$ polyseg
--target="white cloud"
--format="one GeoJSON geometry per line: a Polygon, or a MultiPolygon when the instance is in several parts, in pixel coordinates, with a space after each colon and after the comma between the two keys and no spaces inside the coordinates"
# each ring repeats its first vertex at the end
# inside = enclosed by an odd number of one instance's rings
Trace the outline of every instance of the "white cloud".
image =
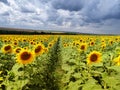
{"type": "Polygon", "coordinates": [[[0,7],[1,5],[0,9],[1,7],[0,14],[1,15],[3,15],[9,12],[9,9],[10,7],[6,5],[5,4],[0,2],[0,7]]]}

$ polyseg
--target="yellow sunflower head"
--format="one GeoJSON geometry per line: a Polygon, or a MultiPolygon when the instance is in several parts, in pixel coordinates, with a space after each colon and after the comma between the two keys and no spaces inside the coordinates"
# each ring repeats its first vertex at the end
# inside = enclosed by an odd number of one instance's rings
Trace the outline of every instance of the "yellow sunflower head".
{"type": "Polygon", "coordinates": [[[109,40],[109,45],[111,45],[115,42],[113,40],[109,40]]]}
{"type": "Polygon", "coordinates": [[[13,41],[12,43],[15,47],[16,45],[17,47],[18,43],[17,41],[13,41]]]}
{"type": "Polygon", "coordinates": [[[49,48],[51,48],[52,47],[54,43],[53,42],[49,42],[48,47],[49,48]]]}
{"type": "Polygon", "coordinates": [[[13,48],[12,47],[10,44],[6,44],[8,45],[4,45],[2,48],[2,52],[5,53],[12,53],[13,48]]]}
{"type": "Polygon", "coordinates": [[[101,46],[102,49],[105,49],[106,47],[106,43],[102,43],[101,46]]]}
{"type": "Polygon", "coordinates": [[[35,55],[37,55],[37,56],[42,54],[43,53],[45,48],[44,45],[40,44],[39,44],[35,46],[34,51],[35,55]]]}
{"type": "Polygon", "coordinates": [[[29,47],[27,46],[22,49],[26,50],[29,50],[29,47]]]}
{"type": "Polygon", "coordinates": [[[80,46],[80,50],[85,51],[87,48],[87,44],[85,43],[81,43],[80,46]]]}
{"type": "Polygon", "coordinates": [[[34,42],[32,41],[29,42],[31,43],[29,44],[34,45],[34,42]]]}
{"type": "Polygon", "coordinates": [[[97,51],[94,51],[90,53],[87,58],[87,64],[96,63],[100,62],[101,60],[101,53],[97,51]]]}
{"type": "Polygon", "coordinates": [[[90,44],[90,46],[94,46],[95,42],[93,41],[91,41],[90,44]]]}
{"type": "Polygon", "coordinates": [[[17,56],[17,62],[23,64],[29,64],[30,63],[34,60],[35,56],[33,52],[26,50],[22,50],[17,56]]]}

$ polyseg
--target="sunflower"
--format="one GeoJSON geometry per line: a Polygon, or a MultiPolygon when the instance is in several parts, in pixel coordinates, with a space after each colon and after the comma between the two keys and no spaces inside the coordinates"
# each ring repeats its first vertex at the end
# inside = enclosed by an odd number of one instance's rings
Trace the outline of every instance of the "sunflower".
{"type": "Polygon", "coordinates": [[[81,43],[80,46],[80,50],[85,51],[87,48],[87,44],[85,43],[81,43]]]}
{"type": "Polygon", "coordinates": [[[18,47],[14,49],[14,53],[17,53],[15,54],[19,53],[21,53],[19,52],[23,49],[20,47],[18,47]]]}
{"type": "Polygon", "coordinates": [[[27,50],[30,48],[27,46],[22,49],[27,50]]]}
{"type": "Polygon", "coordinates": [[[45,48],[44,45],[40,44],[37,44],[34,49],[35,56],[36,54],[37,56],[42,54],[43,53],[45,48]]]}
{"type": "Polygon", "coordinates": [[[12,46],[9,44],[5,45],[2,47],[2,52],[5,53],[12,53],[12,46]]]}
{"type": "Polygon", "coordinates": [[[65,43],[64,42],[63,47],[66,47],[70,45],[66,43],[65,43]]]}
{"type": "Polygon", "coordinates": [[[18,43],[15,39],[15,42],[14,40],[12,44],[15,46],[19,45],[18,44],[18,43]]]}
{"type": "Polygon", "coordinates": [[[47,53],[48,52],[48,48],[44,48],[44,53],[47,53]]]}
{"type": "Polygon", "coordinates": [[[5,43],[8,41],[5,39],[2,41],[5,43]]]}
{"type": "Polygon", "coordinates": [[[90,53],[87,58],[87,64],[93,63],[97,63],[101,61],[101,53],[97,51],[94,51],[90,53]]]}
{"type": "Polygon", "coordinates": [[[17,56],[17,62],[23,64],[27,64],[31,63],[34,59],[35,56],[34,53],[27,50],[22,50],[17,56]]]}
{"type": "Polygon", "coordinates": [[[93,41],[91,41],[90,44],[90,46],[94,46],[95,42],[93,41]]]}
{"type": "Polygon", "coordinates": [[[102,43],[101,46],[102,49],[105,49],[106,47],[106,43],[102,43]]]}
{"type": "Polygon", "coordinates": [[[120,66],[120,56],[117,57],[112,61],[116,63],[116,65],[120,66]]]}
{"type": "Polygon", "coordinates": [[[34,45],[34,42],[32,41],[29,42],[31,43],[29,44],[34,45]]]}
{"type": "Polygon", "coordinates": [[[78,41],[76,41],[75,44],[76,47],[79,47],[80,46],[80,42],[78,41]]]}
{"type": "Polygon", "coordinates": [[[109,40],[109,45],[111,45],[115,42],[113,40],[109,40]]]}
{"type": "Polygon", "coordinates": [[[48,47],[49,48],[51,48],[52,47],[54,43],[53,42],[49,42],[48,47]]]}

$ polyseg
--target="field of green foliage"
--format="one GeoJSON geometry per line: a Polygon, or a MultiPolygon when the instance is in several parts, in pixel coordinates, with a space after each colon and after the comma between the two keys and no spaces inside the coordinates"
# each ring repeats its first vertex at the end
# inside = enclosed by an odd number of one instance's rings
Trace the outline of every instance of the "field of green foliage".
{"type": "Polygon", "coordinates": [[[0,90],[119,90],[120,86],[120,36],[113,36],[81,35],[1,35],[0,38],[0,90]]]}

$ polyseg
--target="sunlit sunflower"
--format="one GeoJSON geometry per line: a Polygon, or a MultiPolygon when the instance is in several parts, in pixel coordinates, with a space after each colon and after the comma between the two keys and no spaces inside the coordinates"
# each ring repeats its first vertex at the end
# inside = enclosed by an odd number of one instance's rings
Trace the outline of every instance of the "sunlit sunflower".
{"type": "Polygon", "coordinates": [[[10,44],[6,44],[8,45],[5,45],[1,48],[3,53],[12,53],[12,49],[13,49],[11,45],[10,44]]]}
{"type": "Polygon", "coordinates": [[[85,43],[81,43],[80,46],[80,50],[85,51],[87,48],[87,44],[85,43]]]}
{"type": "Polygon", "coordinates": [[[22,48],[25,50],[29,50],[29,47],[27,46],[22,48]]]}
{"type": "Polygon", "coordinates": [[[80,43],[81,42],[84,40],[80,39],[80,43]]]}
{"type": "Polygon", "coordinates": [[[94,46],[95,42],[93,41],[91,41],[90,44],[90,46],[94,46]]]}
{"type": "Polygon", "coordinates": [[[31,52],[27,50],[22,50],[17,56],[17,62],[23,64],[28,64],[32,62],[34,60],[35,56],[34,52],[31,52]]]}
{"type": "Polygon", "coordinates": [[[105,49],[106,47],[106,43],[102,43],[101,46],[102,49],[105,49]]]}
{"type": "Polygon", "coordinates": [[[116,63],[116,65],[120,66],[120,56],[117,57],[112,61],[116,63]]]}
{"type": "Polygon", "coordinates": [[[14,46],[17,46],[18,44],[17,40],[16,42],[15,40],[13,43],[14,46]]]}
{"type": "Polygon", "coordinates": [[[113,40],[109,40],[109,45],[111,45],[115,42],[113,40]]]}
{"type": "Polygon", "coordinates": [[[44,51],[45,48],[44,45],[40,44],[37,44],[34,49],[34,52],[36,56],[41,55],[44,51]]]}
{"type": "Polygon", "coordinates": [[[96,63],[100,62],[101,60],[101,53],[97,51],[94,51],[90,53],[87,58],[87,64],[96,63]]]}
{"type": "Polygon", "coordinates": [[[63,47],[67,47],[67,44],[65,43],[64,42],[63,47]]]}
{"type": "Polygon", "coordinates": [[[8,41],[5,39],[3,39],[3,42],[6,43],[8,41]]]}
{"type": "Polygon", "coordinates": [[[29,42],[31,43],[29,44],[34,45],[34,42],[32,41],[29,42]]]}
{"type": "Polygon", "coordinates": [[[52,47],[54,43],[53,42],[49,42],[48,47],[49,48],[51,48],[52,47]]]}

